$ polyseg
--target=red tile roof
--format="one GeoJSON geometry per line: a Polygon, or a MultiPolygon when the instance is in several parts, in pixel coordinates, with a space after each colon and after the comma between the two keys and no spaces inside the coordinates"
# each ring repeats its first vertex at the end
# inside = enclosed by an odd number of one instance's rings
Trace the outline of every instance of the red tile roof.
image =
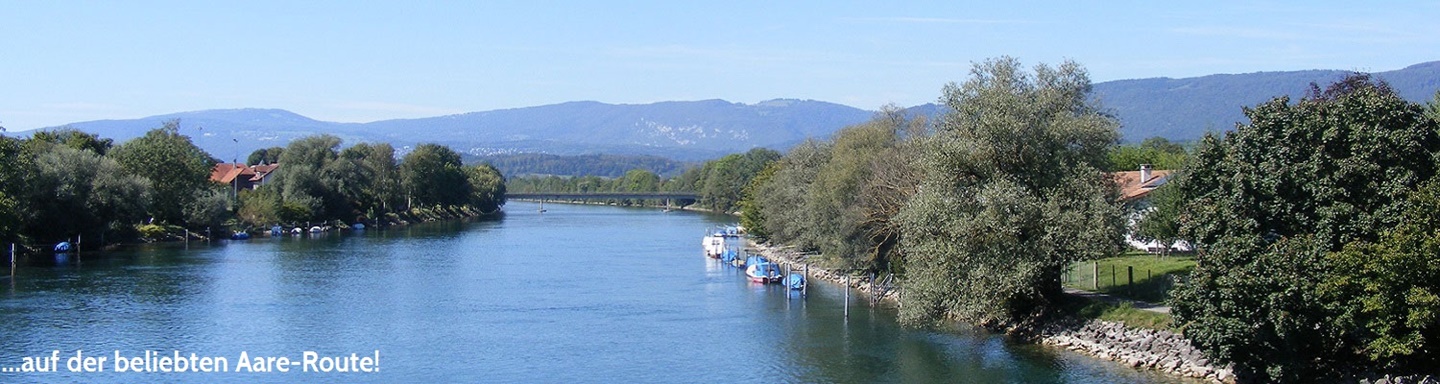
{"type": "Polygon", "coordinates": [[[1148,179],[1144,180],[1140,180],[1141,171],[1133,171],[1111,172],[1110,175],[1117,183],[1121,189],[1122,199],[1127,200],[1142,198],[1147,195],[1158,186],[1163,185],[1174,172],[1171,170],[1152,170],[1148,179]]]}

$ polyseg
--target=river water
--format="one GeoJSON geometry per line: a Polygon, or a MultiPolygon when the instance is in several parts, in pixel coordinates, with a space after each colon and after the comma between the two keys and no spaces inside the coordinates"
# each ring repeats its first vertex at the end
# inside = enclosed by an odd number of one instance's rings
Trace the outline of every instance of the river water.
{"type": "Polygon", "coordinates": [[[1120,383],[1169,382],[1177,380],[1064,351],[1012,342],[1001,336],[966,330],[928,331],[898,327],[893,309],[873,309],[852,295],[848,319],[844,315],[844,291],[836,285],[816,283],[805,298],[776,287],[748,283],[740,272],[701,256],[700,239],[706,229],[734,218],[686,212],[551,204],[542,215],[534,204],[510,203],[503,218],[415,225],[387,230],[207,243],[155,245],[59,260],[46,256],[28,256],[0,286],[0,382],[819,382],[1120,383]],[[186,372],[134,372],[135,368],[159,369],[159,357],[145,361],[146,351],[186,359],[186,372]],[[190,355],[212,358],[212,372],[195,372],[190,355]],[[17,372],[30,358],[30,368],[43,368],[55,356],[52,372],[17,372]],[[92,357],[92,372],[86,372],[85,357],[92,357]]]}

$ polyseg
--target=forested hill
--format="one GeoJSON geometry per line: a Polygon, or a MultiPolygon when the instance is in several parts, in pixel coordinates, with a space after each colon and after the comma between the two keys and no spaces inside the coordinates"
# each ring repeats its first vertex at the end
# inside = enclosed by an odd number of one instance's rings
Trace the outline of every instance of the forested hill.
{"type": "MultiPolygon", "coordinates": [[[[1093,92],[1103,106],[1112,110],[1122,123],[1122,135],[1126,141],[1137,142],[1149,137],[1159,136],[1180,141],[1199,138],[1206,130],[1221,131],[1232,130],[1237,122],[1248,122],[1241,111],[1243,107],[1253,106],[1281,95],[1289,95],[1293,101],[1304,96],[1312,82],[1322,85],[1337,81],[1353,71],[1337,70],[1310,70],[1306,71],[1264,72],[1241,74],[1221,74],[1182,79],[1162,78],[1111,81],[1094,84],[1093,92]]],[[[1376,72],[1375,76],[1388,82],[1399,95],[1413,102],[1429,102],[1440,88],[1440,60],[1410,66],[1399,70],[1376,72]]]]}
{"type": "MultiPolygon", "coordinates": [[[[424,118],[358,123],[325,122],[277,109],[242,109],[195,111],[127,120],[106,120],[74,123],[69,126],[123,143],[172,119],[181,119],[181,133],[188,135],[203,149],[224,160],[240,159],[255,149],[286,146],[292,140],[319,133],[333,134],[348,142],[389,142],[402,153],[418,143],[439,143],[471,156],[541,153],[561,155],[601,154],[648,155],[687,161],[711,159],[760,147],[784,150],[809,138],[827,138],[842,127],[862,123],[875,115],[873,111],[823,101],[778,99],[751,104],[713,100],[662,102],[647,104],[610,104],[586,101],[424,118]]],[[[1240,110],[1281,95],[1302,96],[1312,82],[1327,84],[1350,72],[1343,69],[1215,75],[1181,79],[1161,78],[1113,81],[1094,84],[1094,96],[1121,120],[1123,139],[1133,143],[1155,135],[1177,140],[1191,140],[1209,130],[1224,131],[1245,120],[1240,110]]],[[[1440,61],[1375,74],[1390,83],[1401,96],[1415,102],[1428,102],[1440,86],[1440,61]]],[[[936,117],[941,111],[933,103],[907,108],[908,112],[936,117]]],[[[936,84],[937,100],[943,84],[936,84]]]]}

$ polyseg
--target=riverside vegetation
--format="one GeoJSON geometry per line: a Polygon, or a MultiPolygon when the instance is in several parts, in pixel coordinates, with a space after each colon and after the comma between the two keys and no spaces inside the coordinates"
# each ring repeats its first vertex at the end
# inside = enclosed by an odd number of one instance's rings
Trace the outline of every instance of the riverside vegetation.
{"type": "Polygon", "coordinates": [[[1440,94],[1427,106],[1404,101],[1383,83],[1358,73],[1323,88],[1317,85],[1297,103],[1283,96],[1245,111],[1251,121],[1228,133],[1206,135],[1187,159],[1183,148],[1157,140],[1130,147],[1116,146],[1116,122],[1087,96],[1090,86],[1084,70],[1072,62],[1026,71],[1012,58],[977,63],[966,83],[944,87],[945,114],[932,124],[888,109],[868,123],[842,129],[830,140],[804,142],[759,173],[746,191],[741,222],[757,235],[818,255],[835,267],[902,274],[906,293],[901,318],[912,325],[954,318],[1024,333],[1045,331],[1042,326],[1078,312],[1061,294],[1061,273],[1070,263],[1118,256],[1126,209],[1102,170],[1132,169],[1134,159],[1180,167],[1179,174],[1155,193],[1149,215],[1135,226],[1141,239],[1188,240],[1197,246],[1194,269],[1167,302],[1174,307],[1174,323],[1153,325],[1179,330],[1211,361],[1232,366],[1235,381],[1293,382],[1436,373],[1440,324],[1440,182],[1434,178],[1440,163],[1440,94]]]}
{"type": "Polygon", "coordinates": [[[457,153],[438,144],[422,144],[398,160],[390,144],[359,143],[339,151],[340,139],[327,134],[292,141],[287,147],[258,150],[251,159],[282,164],[270,182],[255,190],[241,190],[209,181],[212,168],[220,161],[194,145],[175,120],[140,137],[115,146],[112,140],[72,129],[34,132],[29,138],[0,137],[0,241],[42,246],[66,239],[118,242],[141,237],[164,237],[165,228],[203,232],[208,228],[220,232],[281,224],[297,225],[307,222],[397,221],[405,217],[455,216],[495,212],[504,201],[504,177],[490,165],[463,166],[457,153]]]}

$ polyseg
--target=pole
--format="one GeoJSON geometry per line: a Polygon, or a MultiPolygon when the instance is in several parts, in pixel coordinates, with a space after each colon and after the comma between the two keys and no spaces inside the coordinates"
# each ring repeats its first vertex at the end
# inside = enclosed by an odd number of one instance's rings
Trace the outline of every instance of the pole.
{"type": "Polygon", "coordinates": [[[850,286],[850,277],[848,273],[846,274],[844,292],[845,290],[844,299],[844,318],[848,320],[848,309],[849,299],[848,301],[850,286]]]}
{"type": "Polygon", "coordinates": [[[1098,291],[1098,282],[1099,278],[1098,273],[1098,261],[1092,261],[1092,291],[1098,291]]]}
{"type": "Polygon", "coordinates": [[[1134,274],[1133,266],[1127,266],[1127,289],[1133,296],[1134,292],[1133,282],[1134,274]]]}

